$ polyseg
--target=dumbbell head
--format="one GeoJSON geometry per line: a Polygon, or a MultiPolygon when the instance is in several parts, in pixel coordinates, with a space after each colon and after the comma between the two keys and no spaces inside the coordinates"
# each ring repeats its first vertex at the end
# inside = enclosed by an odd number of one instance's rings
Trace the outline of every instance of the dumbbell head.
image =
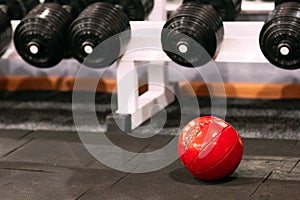
{"type": "Polygon", "coordinates": [[[14,39],[15,46],[18,52],[24,60],[33,65],[37,67],[44,68],[51,67],[59,63],[64,57],[67,51],[65,39],[65,36],[68,25],[71,23],[72,17],[70,13],[63,9],[61,5],[54,3],[45,3],[37,6],[32,10],[26,16],[20,23],[15,30],[14,39]]]}
{"type": "Polygon", "coordinates": [[[174,62],[187,67],[201,66],[210,61],[218,49],[223,39],[224,32],[223,27],[222,18],[210,5],[201,3],[191,2],[190,3],[186,3],[180,6],[166,23],[162,32],[161,40],[163,49],[166,53],[174,62]]]}
{"type": "Polygon", "coordinates": [[[292,2],[299,2],[300,4],[300,0],[275,0],[275,6],[276,6],[283,3],[292,2]]]}
{"type": "Polygon", "coordinates": [[[149,15],[153,9],[154,5],[154,0],[105,0],[106,2],[114,4],[120,5],[124,11],[128,16],[130,20],[137,21],[141,21],[146,19],[149,15]]]}
{"type": "Polygon", "coordinates": [[[83,61],[86,66],[94,68],[100,68],[109,66],[115,60],[124,53],[126,47],[130,39],[130,29],[129,20],[126,14],[118,6],[104,2],[96,3],[89,6],[75,19],[69,28],[68,35],[68,43],[73,55],[81,64],[83,61]],[[97,46],[101,44],[101,47],[97,46]],[[84,59],[88,56],[88,59],[84,59]]]}
{"type": "Polygon", "coordinates": [[[64,8],[69,10],[69,12],[71,12],[73,17],[75,18],[76,17],[89,5],[95,2],[101,1],[105,1],[103,0],[46,0],[43,2],[48,3],[57,3],[63,6],[64,6],[64,8]]]}
{"type": "Polygon", "coordinates": [[[5,13],[0,10],[0,56],[2,56],[4,54],[8,47],[10,43],[12,36],[12,27],[9,19],[5,13]]]}
{"type": "Polygon", "coordinates": [[[101,2],[105,2],[117,5],[122,9],[123,9],[130,19],[130,20],[139,21],[143,20],[147,18],[151,12],[154,6],[154,0],[47,0],[44,2],[54,2],[58,3],[62,5],[69,5],[71,6],[73,15],[76,16],[85,8],[89,5],[94,3],[101,2]]]}
{"type": "Polygon", "coordinates": [[[299,30],[300,22],[300,3],[293,2],[289,2],[278,5],[275,9],[269,16],[266,22],[261,31],[260,36],[260,46],[263,53],[268,60],[274,65],[281,68],[288,69],[295,69],[300,68],[300,28],[299,30]]]}
{"type": "Polygon", "coordinates": [[[198,2],[207,4],[212,5],[215,10],[221,15],[223,20],[226,21],[231,21],[235,19],[241,10],[241,0],[184,0],[183,3],[192,2],[198,2]]]}
{"type": "Polygon", "coordinates": [[[39,0],[0,0],[0,4],[4,4],[7,5],[7,15],[13,20],[20,20],[33,8],[37,5],[39,4],[39,0]]]}

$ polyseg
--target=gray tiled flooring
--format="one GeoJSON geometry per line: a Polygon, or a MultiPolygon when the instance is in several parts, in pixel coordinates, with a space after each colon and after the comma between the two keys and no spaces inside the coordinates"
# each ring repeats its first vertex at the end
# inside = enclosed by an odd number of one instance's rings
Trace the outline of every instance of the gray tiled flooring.
{"type": "MultiPolygon", "coordinates": [[[[135,174],[120,172],[109,168],[100,163],[89,154],[82,144],[77,134],[73,132],[34,131],[27,134],[22,131],[14,131],[0,130],[0,137],[1,145],[1,150],[0,154],[5,156],[0,159],[0,187],[1,199],[124,199],[246,199],[250,198],[259,199],[297,199],[300,195],[300,177],[299,166],[300,152],[293,152],[297,141],[289,140],[244,139],[245,149],[244,157],[239,167],[234,174],[224,180],[217,182],[205,182],[194,179],[178,160],[169,166],[158,171],[142,174],[135,174]],[[5,147],[15,150],[6,156],[5,147]],[[277,150],[279,145],[282,151],[277,150]]],[[[162,143],[171,140],[166,136],[159,136],[155,139],[135,145],[129,140],[118,141],[120,145],[131,146],[130,150],[138,152],[145,146],[151,150],[156,149],[158,140],[162,143]]],[[[116,137],[118,133],[111,133],[116,137]]]]}

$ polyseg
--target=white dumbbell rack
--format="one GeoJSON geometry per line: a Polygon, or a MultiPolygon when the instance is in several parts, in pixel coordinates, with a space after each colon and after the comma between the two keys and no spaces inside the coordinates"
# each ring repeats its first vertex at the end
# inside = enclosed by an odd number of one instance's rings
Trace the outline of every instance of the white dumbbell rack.
{"type": "MultiPolygon", "coordinates": [[[[164,52],[160,51],[143,50],[133,53],[127,53],[117,62],[117,71],[116,75],[117,79],[118,108],[115,114],[126,118],[125,122],[121,124],[131,130],[137,127],[160,111],[150,112],[153,106],[158,105],[162,109],[174,101],[175,97],[171,92],[173,89],[170,83],[167,70],[164,66],[172,64],[171,60],[164,52]],[[148,68],[148,91],[140,96],[138,91],[139,85],[139,81],[136,63],[140,61],[145,61],[157,65],[148,68]],[[126,84],[119,84],[123,79],[127,79],[126,84]]],[[[258,42],[259,34],[264,22],[224,22],[225,36],[219,53],[215,60],[220,64],[224,64],[229,65],[237,63],[242,68],[247,69],[255,67],[259,65],[263,70],[263,65],[270,65],[261,52],[258,42]]],[[[73,61],[64,61],[54,68],[43,70],[31,67],[27,67],[25,62],[21,60],[22,65],[14,65],[10,67],[12,76],[19,71],[28,76],[61,76],[62,73],[68,76],[76,76],[76,67],[65,67],[65,65],[75,65],[73,61]]],[[[143,22],[131,22],[131,26],[133,31],[132,42],[136,39],[135,31],[147,28],[156,30],[152,38],[141,38],[146,46],[160,46],[160,34],[165,21],[145,21],[143,22]]],[[[7,54],[15,51],[13,48],[7,54]]],[[[17,22],[13,24],[16,26],[17,22]]]]}
{"type": "MultiPolygon", "coordinates": [[[[154,112],[150,112],[150,109],[158,103],[162,109],[175,100],[174,94],[170,93],[166,88],[171,88],[166,71],[166,67],[159,66],[164,65],[171,60],[162,52],[151,51],[153,52],[144,51],[133,54],[125,55],[119,63],[117,68],[118,108],[116,113],[124,116],[129,115],[130,126],[126,125],[130,129],[134,129],[150,118],[160,110],[154,112]],[[155,60],[160,65],[148,68],[148,74],[149,90],[140,96],[137,88],[139,88],[139,84],[137,68],[135,65],[136,61],[152,61],[155,60]]],[[[240,62],[249,64],[254,63],[264,63],[269,64],[261,52],[258,43],[259,33],[263,24],[259,22],[251,23],[242,22],[226,23],[225,21],[225,38],[222,47],[218,56],[216,59],[217,62],[240,62]]],[[[180,5],[182,1],[176,1],[168,2],[164,0],[157,0],[155,3],[155,7],[149,18],[150,22],[145,22],[141,23],[135,22],[131,23],[132,29],[153,28],[161,29],[167,16],[167,12],[173,11],[180,5]]],[[[273,2],[260,2],[260,6],[255,6],[258,2],[252,3],[254,2],[245,1],[242,5],[242,11],[255,12],[267,12],[275,7],[273,2]]]]}
{"type": "Polygon", "coordinates": [[[118,105],[118,109],[115,113],[122,115],[130,115],[131,123],[126,125],[130,129],[135,129],[144,122],[160,111],[159,109],[152,110],[154,107],[158,107],[162,109],[166,107],[170,104],[175,100],[174,94],[172,92],[174,89],[170,83],[168,77],[166,69],[167,62],[165,62],[170,60],[160,53],[155,51],[143,51],[133,54],[135,55],[124,56],[122,60],[119,64],[117,70],[117,89],[118,105]],[[148,78],[148,90],[140,96],[139,93],[139,86],[138,69],[136,65],[136,61],[152,61],[150,65],[147,70],[148,78]],[[145,58],[145,53],[152,54],[146,58],[145,58]],[[155,63],[152,62],[155,60],[155,63]]]}
{"type": "Polygon", "coordinates": [[[175,100],[174,89],[170,82],[168,77],[167,66],[171,60],[163,51],[157,49],[157,47],[161,49],[160,35],[164,22],[162,21],[149,21],[145,22],[131,22],[132,34],[131,41],[128,48],[129,50],[118,62],[116,75],[117,79],[117,96],[118,108],[114,115],[118,116],[119,123],[117,122],[121,129],[126,130],[131,130],[136,128],[157,113],[169,105],[175,100]],[[139,94],[139,84],[140,82],[138,72],[138,66],[141,62],[146,63],[147,75],[147,82],[148,90],[140,96],[139,94]],[[130,49],[139,49],[136,51],[131,51],[130,53],[130,49]]]}
{"type": "MultiPolygon", "coordinates": [[[[160,111],[150,112],[151,108],[158,104],[161,109],[167,106],[174,101],[175,97],[170,91],[172,91],[172,86],[166,70],[165,65],[174,65],[166,55],[162,52],[152,51],[148,50],[134,53],[126,54],[118,61],[116,74],[118,86],[118,108],[115,113],[124,121],[123,126],[131,130],[137,127],[160,111]],[[156,62],[156,66],[148,68],[148,74],[149,90],[140,97],[138,91],[139,83],[136,63],[140,61],[156,62]],[[128,79],[127,84],[122,84],[123,79],[128,79]]],[[[280,74],[280,77],[286,76],[291,77],[293,73],[273,67],[272,71],[269,70],[272,65],[268,62],[261,52],[259,45],[259,34],[264,22],[224,22],[225,36],[219,53],[216,58],[218,65],[227,69],[229,75],[233,70],[235,74],[238,69],[231,66],[238,65],[239,69],[246,71],[248,77],[255,77],[258,75],[253,73],[256,69],[262,74],[268,74],[268,77],[274,77],[274,81],[280,74]],[[248,71],[250,68],[255,70],[248,71]]],[[[31,67],[26,63],[20,59],[14,59],[8,62],[4,59],[11,59],[10,55],[16,54],[12,44],[12,48],[2,57],[2,61],[7,67],[2,69],[2,75],[7,76],[13,76],[17,75],[28,76],[56,76],[60,77],[63,76],[75,77],[77,71],[80,66],[75,60],[64,60],[55,68],[43,70],[31,67]]],[[[131,22],[132,31],[139,29],[150,28],[161,30],[165,22],[167,12],[175,9],[181,4],[169,4],[164,0],[156,0],[155,8],[149,18],[149,21],[139,22],[131,22]]],[[[253,10],[257,9],[268,10],[273,8],[273,2],[264,4],[266,6],[254,6],[253,10]]],[[[158,30],[156,37],[149,43],[155,43],[160,44],[160,33],[158,30]]],[[[252,6],[252,1],[247,4],[243,4],[243,9],[247,10],[252,6]]],[[[19,22],[13,22],[14,28],[19,22]]],[[[136,39],[134,34],[132,40],[136,39]]]]}
{"type": "MultiPolygon", "coordinates": [[[[171,87],[169,81],[166,71],[166,68],[160,65],[167,65],[165,64],[171,60],[162,52],[151,51],[153,52],[142,51],[134,54],[126,55],[119,61],[117,69],[117,81],[118,109],[115,113],[126,118],[128,120],[121,120],[124,127],[120,127],[129,130],[134,129],[150,118],[159,111],[151,112],[151,108],[157,104],[163,109],[175,100],[175,96],[166,89],[171,87]],[[135,65],[137,61],[154,61],[158,62],[157,66],[148,68],[148,74],[149,90],[140,96],[138,91],[139,85],[137,66],[135,65]]],[[[263,24],[264,23],[225,23],[225,39],[223,43],[222,48],[216,61],[221,62],[245,62],[250,63],[257,62],[268,63],[265,58],[260,52],[258,44],[258,34],[263,24]],[[243,34],[241,34],[241,27],[242,25],[243,34]],[[233,49],[231,44],[235,44],[233,49]],[[244,55],[240,55],[242,51],[244,55]]],[[[175,1],[169,2],[165,0],[157,0],[152,13],[149,17],[150,21],[141,23],[137,22],[131,22],[132,29],[154,28],[161,29],[167,17],[167,12],[175,10],[183,1],[175,1]]],[[[243,4],[243,10],[249,10],[254,11],[259,8],[263,11],[271,10],[273,3],[261,4],[265,6],[253,7],[250,1],[243,4]]]]}
{"type": "MultiPolygon", "coordinates": [[[[172,88],[169,81],[165,66],[173,62],[161,51],[152,51],[147,49],[131,53],[126,53],[119,61],[117,67],[117,80],[118,108],[116,112],[117,115],[125,117],[127,121],[126,123],[121,119],[123,126],[122,128],[126,130],[130,130],[134,129],[150,118],[160,110],[154,112],[150,112],[151,108],[159,103],[160,108],[163,109],[174,101],[175,97],[167,88],[172,88]],[[153,63],[157,65],[146,68],[148,69],[148,74],[149,90],[140,96],[138,91],[139,85],[138,71],[136,63],[140,61],[144,61],[153,63]]],[[[254,65],[270,65],[269,63],[261,52],[259,45],[259,34],[264,22],[225,22],[224,25],[225,34],[223,43],[215,61],[218,63],[224,63],[228,64],[237,63],[243,67],[250,67],[254,65]]],[[[131,41],[135,42],[135,41],[139,35],[135,35],[135,30],[142,30],[146,28],[151,28],[156,29],[156,36],[150,37],[145,36],[145,48],[150,47],[146,44],[151,44],[160,45],[160,32],[165,22],[149,22],[132,22],[131,25],[133,33],[131,41]]]]}

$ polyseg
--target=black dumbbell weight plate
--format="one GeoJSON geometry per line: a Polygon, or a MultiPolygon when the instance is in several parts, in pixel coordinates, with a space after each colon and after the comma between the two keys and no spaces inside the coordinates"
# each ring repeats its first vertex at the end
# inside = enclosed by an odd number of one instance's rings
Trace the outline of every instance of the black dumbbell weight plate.
{"type": "Polygon", "coordinates": [[[184,0],[183,3],[194,2],[204,3],[207,4],[212,5],[215,10],[221,15],[223,20],[226,21],[231,21],[235,20],[235,19],[240,12],[241,10],[241,0],[184,0]]]}
{"type": "Polygon", "coordinates": [[[39,4],[39,0],[0,0],[0,4],[5,4],[7,7],[7,13],[11,20],[20,20],[32,9],[37,5],[39,4]]]}
{"type": "Polygon", "coordinates": [[[137,21],[142,21],[146,19],[149,15],[153,9],[154,5],[154,0],[105,0],[106,2],[111,3],[116,5],[120,5],[121,7],[128,16],[130,20],[137,21]]]}
{"type": "Polygon", "coordinates": [[[69,45],[73,55],[81,63],[84,61],[85,66],[96,68],[102,68],[108,66],[124,52],[129,40],[130,36],[127,38],[123,38],[113,35],[119,34],[122,32],[130,30],[129,20],[125,13],[117,6],[105,2],[93,4],[87,7],[70,26],[68,35],[69,41],[69,45]],[[100,44],[101,48],[97,48],[100,44]]]}
{"type": "Polygon", "coordinates": [[[285,3],[278,5],[274,11],[270,15],[262,29],[260,35],[260,46],[263,53],[268,60],[274,65],[281,68],[288,69],[295,69],[300,68],[300,28],[300,3],[291,2],[289,3],[285,3]]]}
{"type": "Polygon", "coordinates": [[[162,45],[165,52],[174,62],[187,67],[201,66],[208,62],[215,54],[223,38],[223,27],[221,18],[211,6],[203,3],[190,2],[184,4],[178,9],[174,13],[166,23],[162,32],[162,45]]]}
{"type": "Polygon", "coordinates": [[[59,63],[65,56],[67,51],[65,39],[66,30],[72,19],[71,15],[58,4],[54,3],[48,3],[46,4],[41,4],[34,8],[21,22],[17,27],[15,32],[14,39],[15,45],[18,52],[24,60],[33,65],[37,67],[44,68],[52,67],[59,63]]]}

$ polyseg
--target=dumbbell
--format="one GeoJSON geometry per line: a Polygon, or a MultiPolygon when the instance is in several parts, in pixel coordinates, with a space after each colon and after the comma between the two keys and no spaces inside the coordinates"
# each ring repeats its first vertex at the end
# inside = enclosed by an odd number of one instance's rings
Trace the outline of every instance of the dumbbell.
{"type": "Polygon", "coordinates": [[[85,8],[89,5],[95,2],[103,1],[105,0],[45,0],[44,3],[56,3],[61,5],[68,11],[72,14],[73,18],[76,18],[80,13],[85,8]]]}
{"type": "Polygon", "coordinates": [[[0,5],[3,4],[7,6],[7,14],[10,18],[12,20],[20,20],[33,8],[37,5],[39,4],[39,0],[0,0],[0,5]]]}
{"type": "Polygon", "coordinates": [[[130,20],[135,21],[142,21],[146,19],[152,11],[154,6],[154,0],[104,0],[107,2],[116,5],[121,6],[121,7],[125,13],[126,13],[130,20]]]}
{"type": "Polygon", "coordinates": [[[37,67],[42,68],[46,68],[54,66],[60,62],[64,57],[66,55],[67,49],[65,38],[66,31],[68,26],[72,20],[72,15],[67,11],[60,5],[56,3],[44,3],[37,6],[26,15],[17,27],[15,31],[14,37],[14,41],[15,45],[17,51],[24,60],[30,64],[37,67]]]}
{"type": "Polygon", "coordinates": [[[12,26],[10,22],[9,18],[6,14],[4,10],[7,9],[1,6],[0,7],[0,56],[1,56],[5,53],[8,48],[11,41],[12,35],[12,26]]]}
{"type": "Polygon", "coordinates": [[[68,55],[68,51],[66,39],[66,32],[73,19],[78,15],[80,11],[84,9],[87,1],[83,0],[72,1],[67,5],[63,5],[64,1],[55,1],[61,3],[46,3],[40,4],[30,11],[20,23],[15,30],[14,41],[16,49],[22,58],[31,65],[41,68],[48,68],[57,65],[64,57],[68,55]]]}
{"type": "Polygon", "coordinates": [[[137,21],[141,21],[147,18],[153,9],[154,5],[154,0],[45,0],[45,3],[54,2],[64,5],[71,5],[71,7],[75,8],[79,8],[79,9],[75,9],[75,13],[78,14],[84,9],[80,9],[86,6],[91,4],[99,2],[105,2],[117,5],[126,13],[130,20],[137,21]]]}
{"type": "Polygon", "coordinates": [[[287,69],[296,69],[300,68],[300,29],[299,31],[300,23],[300,3],[296,2],[286,2],[280,3],[277,0],[277,5],[275,9],[271,12],[266,21],[260,33],[259,44],[260,42],[260,47],[265,57],[274,65],[280,68],[287,69]]]}
{"type": "Polygon", "coordinates": [[[211,5],[199,2],[188,2],[181,5],[172,15],[163,28],[161,36],[162,47],[165,52],[174,62],[187,67],[192,67],[201,66],[205,64],[214,57],[219,48],[224,36],[224,32],[222,18],[221,16],[211,5]]]}
{"type": "Polygon", "coordinates": [[[148,1],[139,0],[131,1],[129,0],[123,1],[109,1],[94,3],[87,7],[73,22],[69,28],[68,34],[69,44],[73,57],[81,63],[85,60],[84,64],[89,67],[96,68],[102,68],[108,66],[124,53],[129,42],[131,36],[129,20],[144,20],[149,15],[152,10],[154,2],[153,0],[146,0],[148,1]],[[91,54],[95,48],[102,44],[101,48],[96,49],[96,53],[91,54]],[[88,56],[88,59],[84,59],[88,56]]]}
{"type": "Polygon", "coordinates": [[[184,0],[183,3],[192,2],[198,2],[207,4],[212,5],[215,10],[222,16],[223,21],[231,21],[235,20],[235,19],[240,12],[241,10],[241,0],[184,0]]]}

